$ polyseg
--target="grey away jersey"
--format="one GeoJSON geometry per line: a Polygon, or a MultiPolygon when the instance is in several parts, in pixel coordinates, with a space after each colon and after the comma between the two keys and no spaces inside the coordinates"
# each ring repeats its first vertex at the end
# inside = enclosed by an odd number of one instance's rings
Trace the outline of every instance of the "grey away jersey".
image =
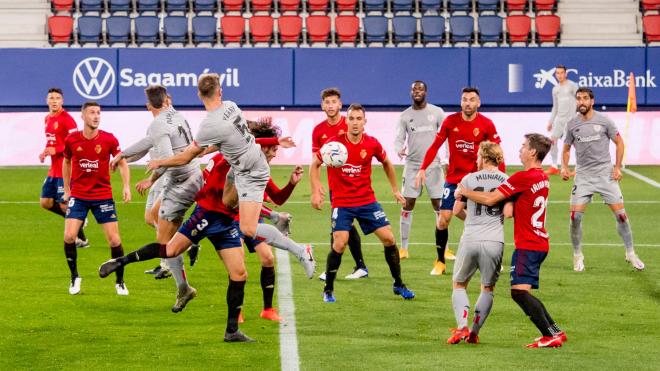
{"type": "MultiPolygon", "coordinates": [[[[152,159],[161,159],[169,157],[184,150],[193,140],[191,130],[187,122],[183,116],[172,107],[169,107],[156,116],[148,128],[146,137],[135,143],[123,151],[124,157],[129,158],[133,162],[149,153],[152,159]]],[[[199,170],[199,161],[195,159],[188,164],[171,168],[158,170],[160,174],[167,171],[169,175],[175,177],[186,176],[192,172],[199,170]]]]}
{"type": "MultiPolygon", "coordinates": [[[[504,235],[502,209],[502,204],[490,207],[476,203],[468,199],[467,201],[466,216],[463,234],[461,238],[461,242],[470,241],[487,241],[504,242],[504,235]]],[[[492,171],[483,170],[466,175],[461,182],[464,187],[472,190],[489,192],[496,189],[509,177],[500,171],[496,169],[492,171]]]]}
{"type": "Polygon", "coordinates": [[[234,102],[230,101],[223,101],[223,104],[217,110],[207,113],[207,115],[201,123],[195,139],[198,145],[203,148],[213,145],[217,145],[225,158],[235,171],[241,172],[248,171],[256,166],[268,168],[265,158],[258,144],[256,144],[254,136],[249,132],[247,123],[242,114],[242,112],[234,102]]]}
{"type": "Polygon", "coordinates": [[[553,106],[550,121],[555,125],[565,125],[576,116],[577,103],[575,94],[578,88],[577,84],[573,81],[567,80],[565,84],[554,86],[552,90],[553,106]]]}
{"type": "Polygon", "coordinates": [[[601,112],[594,111],[594,114],[590,120],[584,121],[582,119],[583,115],[579,115],[568,123],[564,143],[570,145],[574,145],[575,149],[577,166],[575,171],[581,175],[605,176],[610,174],[612,170],[612,166],[610,152],[610,140],[614,140],[618,134],[618,129],[615,123],[611,119],[601,112]]]}
{"type": "MultiPolygon", "coordinates": [[[[399,153],[406,145],[408,153],[406,158],[406,162],[413,165],[419,165],[423,162],[424,156],[434,139],[436,134],[445,118],[445,112],[439,107],[427,103],[426,107],[420,110],[416,110],[410,107],[401,113],[399,120],[394,147],[395,152],[399,153]]],[[[442,153],[441,149],[438,154],[442,153]]]]}

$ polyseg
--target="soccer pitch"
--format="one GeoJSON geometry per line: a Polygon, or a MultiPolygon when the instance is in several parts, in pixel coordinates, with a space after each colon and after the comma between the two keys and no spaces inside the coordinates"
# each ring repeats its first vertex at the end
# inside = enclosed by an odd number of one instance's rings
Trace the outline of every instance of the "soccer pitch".
{"type": "MultiPolygon", "coordinates": [[[[597,198],[585,213],[583,237],[586,271],[578,274],[572,270],[572,250],[568,233],[568,202],[571,184],[552,176],[547,220],[551,249],[541,272],[541,288],[535,293],[568,336],[568,342],[560,349],[527,349],[523,346],[539,335],[535,327],[509,296],[508,272],[503,272],[495,292],[495,303],[490,316],[480,334],[481,344],[446,345],[446,340],[455,324],[451,303],[451,275],[429,276],[435,254],[433,243],[434,214],[424,194],[415,207],[409,259],[402,261],[402,277],[418,297],[408,302],[392,294],[390,277],[381,246],[374,236],[363,237],[363,250],[370,277],[350,282],[342,278],[352,271],[353,261],[348,251],[344,256],[335,286],[336,304],[322,303],[322,283],[316,277],[309,281],[296,261],[291,263],[300,370],[403,369],[428,370],[463,369],[584,370],[591,369],[648,370],[660,368],[660,242],[657,225],[660,189],[625,174],[621,184],[639,257],[646,263],[646,271],[636,273],[624,259],[624,252],[611,212],[597,198]]],[[[96,269],[111,256],[107,243],[92,217],[86,232],[92,247],[78,250],[78,269],[83,279],[81,295],[68,295],[69,272],[63,255],[63,219],[39,208],[38,199],[46,167],[27,168],[0,168],[0,215],[2,299],[0,303],[0,370],[29,369],[158,369],[223,370],[243,369],[276,370],[281,367],[279,325],[259,318],[262,303],[258,256],[247,255],[248,277],[243,311],[246,321],[240,329],[258,342],[250,344],[224,344],[227,274],[209,242],[203,240],[200,261],[191,270],[186,259],[188,278],[199,294],[180,314],[169,312],[176,293],[173,279],[157,281],[142,272],[158,264],[156,260],[127,266],[125,280],[131,295],[122,298],[114,293],[114,278],[100,279],[96,269]]],[[[318,263],[317,274],[324,272],[329,240],[329,203],[322,212],[309,206],[309,181],[307,173],[287,204],[278,209],[293,213],[292,236],[298,242],[313,242],[318,263]]],[[[128,252],[154,240],[154,232],[143,223],[144,198],[135,193],[132,204],[117,203],[124,251],[128,252]]],[[[380,166],[374,166],[374,187],[398,238],[399,205],[394,204],[380,166]]],[[[633,166],[632,170],[660,182],[660,167],[633,166]]],[[[508,265],[512,250],[512,221],[507,221],[504,266],[508,265]]],[[[450,226],[450,245],[455,250],[463,225],[455,218],[450,226]]],[[[279,185],[286,184],[291,167],[274,167],[272,176],[279,185]]],[[[468,290],[472,305],[478,296],[478,275],[468,290]]],[[[145,176],[143,167],[132,168],[132,184],[145,176]]],[[[119,175],[112,175],[116,201],[121,199],[119,175]]]]}

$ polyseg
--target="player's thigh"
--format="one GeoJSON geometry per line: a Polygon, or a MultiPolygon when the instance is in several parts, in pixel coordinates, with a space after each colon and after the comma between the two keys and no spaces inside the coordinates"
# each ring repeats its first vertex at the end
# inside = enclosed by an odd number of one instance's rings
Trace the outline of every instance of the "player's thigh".
{"type": "Polygon", "coordinates": [[[106,240],[111,247],[117,246],[121,244],[119,229],[119,225],[117,221],[108,222],[100,224],[104,233],[106,240]]]}
{"type": "MultiPolygon", "coordinates": [[[[74,223],[77,225],[81,226],[87,216],[90,209],[91,209],[91,205],[89,201],[72,197],[71,197],[67,204],[67,210],[65,214],[65,220],[68,221],[69,219],[78,221],[81,223],[74,223]]],[[[72,234],[77,235],[79,227],[75,230],[66,230],[67,223],[65,223],[65,240],[72,234]]],[[[68,225],[73,226],[73,223],[68,223],[68,225]]]]}
{"type": "Polygon", "coordinates": [[[461,241],[459,244],[458,252],[454,263],[453,274],[452,278],[453,282],[459,282],[463,283],[468,282],[475,273],[478,267],[478,263],[479,243],[476,241],[461,241]]]}
{"type": "MultiPolygon", "coordinates": [[[[370,204],[354,208],[355,216],[364,234],[367,235],[385,227],[389,227],[390,223],[382,207],[378,202],[375,202],[370,204]]],[[[382,231],[388,230],[391,235],[391,228],[386,228],[382,231]]],[[[387,234],[388,233],[383,231],[381,235],[387,234]]]]}
{"type": "Polygon", "coordinates": [[[64,242],[71,243],[75,242],[78,232],[82,226],[84,222],[84,217],[83,219],[71,218],[65,218],[64,238],[64,242]]]}
{"type": "Polygon", "coordinates": [[[407,162],[404,166],[402,177],[402,192],[403,197],[408,198],[417,198],[421,195],[423,186],[415,187],[415,177],[419,169],[419,165],[412,165],[407,162]]]}
{"type": "Polygon", "coordinates": [[[229,274],[231,280],[238,281],[245,281],[247,278],[247,272],[245,266],[244,259],[244,255],[240,245],[228,248],[224,248],[217,250],[219,255],[229,274]]]}
{"type": "Polygon", "coordinates": [[[624,200],[620,186],[619,182],[613,179],[609,176],[600,177],[600,181],[596,184],[598,193],[600,193],[602,199],[605,204],[610,205],[623,204],[624,200]]]}
{"type": "Polygon", "coordinates": [[[573,186],[571,191],[571,195],[570,202],[572,208],[575,205],[586,205],[592,202],[593,195],[597,190],[592,182],[589,177],[582,175],[576,175],[573,186]]]}
{"type": "Polygon", "coordinates": [[[263,197],[270,174],[269,169],[254,169],[246,173],[238,172],[234,172],[234,180],[238,195],[239,202],[246,201],[261,202],[263,201],[263,197]]]}
{"type": "Polygon", "coordinates": [[[263,242],[259,241],[259,242],[254,248],[260,260],[261,265],[264,267],[274,267],[274,257],[271,246],[263,242]]]}
{"type": "Polygon", "coordinates": [[[194,202],[194,197],[201,187],[202,183],[201,176],[193,175],[190,179],[178,181],[173,178],[167,183],[163,187],[161,203],[159,210],[159,218],[173,223],[180,224],[186,212],[194,202]]]}
{"type": "Polygon", "coordinates": [[[566,123],[559,123],[557,122],[553,124],[553,127],[551,133],[551,138],[555,140],[555,142],[559,147],[559,141],[564,135],[566,127],[566,123]]]}
{"type": "MultiPolygon", "coordinates": [[[[260,216],[262,202],[244,200],[239,202],[240,229],[243,233],[252,237],[256,233],[256,229],[260,216]]],[[[263,199],[263,193],[262,196],[263,199]]]]}
{"type": "Polygon", "coordinates": [[[396,242],[395,239],[392,229],[390,225],[385,225],[387,226],[380,227],[375,230],[373,232],[384,246],[394,246],[396,242]]]}
{"type": "Polygon", "coordinates": [[[504,243],[494,241],[482,241],[480,244],[480,249],[478,257],[479,270],[481,275],[481,284],[484,286],[494,286],[499,278],[502,261],[504,243]]]}
{"type": "Polygon", "coordinates": [[[439,199],[443,198],[444,194],[444,174],[441,165],[433,165],[427,169],[426,174],[426,180],[425,184],[427,193],[430,199],[439,199]]]}
{"type": "Polygon", "coordinates": [[[51,199],[49,205],[44,206],[44,201],[41,202],[42,207],[46,207],[51,208],[54,202],[63,203],[64,187],[63,178],[47,177],[44,182],[42,186],[41,194],[40,199],[51,199]]]}
{"type": "Polygon", "coordinates": [[[168,256],[171,257],[179,256],[189,248],[193,243],[185,234],[177,232],[167,243],[166,247],[168,256]]]}

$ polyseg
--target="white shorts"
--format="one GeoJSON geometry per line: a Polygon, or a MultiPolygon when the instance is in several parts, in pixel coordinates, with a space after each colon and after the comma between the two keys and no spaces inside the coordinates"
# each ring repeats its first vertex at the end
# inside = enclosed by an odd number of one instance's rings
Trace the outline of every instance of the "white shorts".
{"type": "Polygon", "coordinates": [[[612,179],[610,175],[600,176],[586,176],[578,173],[575,177],[574,183],[571,194],[571,205],[583,205],[591,202],[594,194],[599,193],[604,203],[609,205],[622,203],[624,202],[622,193],[620,187],[619,182],[612,179]]]}
{"type": "Polygon", "coordinates": [[[238,195],[239,202],[242,201],[246,201],[263,202],[266,186],[270,177],[270,169],[266,162],[264,161],[265,166],[259,166],[246,171],[238,171],[230,170],[234,175],[234,180],[238,195]]]}
{"type": "Polygon", "coordinates": [[[491,286],[495,285],[499,277],[503,253],[503,243],[494,241],[469,241],[465,242],[461,241],[459,245],[458,251],[454,265],[453,278],[453,282],[467,282],[475,273],[478,268],[481,275],[481,284],[485,286],[491,286]]]}
{"type": "Polygon", "coordinates": [[[567,125],[568,122],[562,122],[558,120],[556,120],[553,124],[552,129],[550,134],[551,138],[554,138],[563,139],[567,125]]]}
{"type": "Polygon", "coordinates": [[[438,164],[431,164],[426,170],[426,179],[425,184],[418,188],[415,188],[415,177],[421,166],[422,165],[411,165],[407,163],[404,166],[402,181],[402,196],[408,198],[419,198],[425,185],[430,199],[442,199],[444,180],[444,175],[442,167],[438,164]]]}
{"type": "Polygon", "coordinates": [[[157,179],[155,183],[150,188],[145,206],[145,211],[150,211],[153,207],[157,200],[162,196],[162,192],[163,182],[165,182],[166,174],[157,179]]]}
{"type": "Polygon", "coordinates": [[[178,222],[182,220],[187,210],[194,202],[194,198],[198,191],[202,188],[204,180],[201,169],[192,173],[177,177],[168,176],[167,181],[163,183],[162,198],[161,205],[159,211],[159,218],[172,222],[178,222]]]}

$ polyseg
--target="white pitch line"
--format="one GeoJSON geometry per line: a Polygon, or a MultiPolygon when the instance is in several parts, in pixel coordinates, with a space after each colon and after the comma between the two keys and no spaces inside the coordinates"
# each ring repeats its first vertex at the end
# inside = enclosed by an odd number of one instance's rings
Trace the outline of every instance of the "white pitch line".
{"type": "Polygon", "coordinates": [[[279,249],[275,249],[277,258],[278,300],[280,316],[284,319],[280,322],[279,331],[281,370],[288,371],[299,371],[299,366],[298,343],[297,339],[295,315],[295,309],[291,276],[291,271],[289,257],[287,252],[279,249]]]}
{"type": "Polygon", "coordinates": [[[645,176],[627,168],[623,168],[622,171],[654,187],[659,188],[660,188],[660,183],[657,182],[645,176]]]}

